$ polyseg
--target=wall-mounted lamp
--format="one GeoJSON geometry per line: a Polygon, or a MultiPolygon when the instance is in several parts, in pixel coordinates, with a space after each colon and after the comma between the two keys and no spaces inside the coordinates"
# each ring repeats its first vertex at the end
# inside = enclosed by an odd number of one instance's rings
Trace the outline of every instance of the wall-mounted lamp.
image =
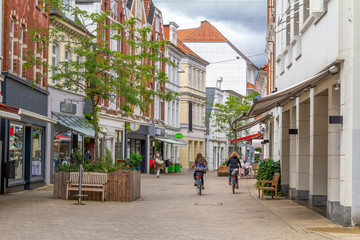
{"type": "Polygon", "coordinates": [[[343,124],[343,116],[329,116],[329,124],[343,124]]]}
{"type": "Polygon", "coordinates": [[[340,83],[336,83],[334,86],[334,90],[337,91],[340,89],[340,83]]]}
{"type": "Polygon", "coordinates": [[[261,141],[261,144],[264,144],[269,143],[269,140],[265,140],[261,141]]]}
{"type": "Polygon", "coordinates": [[[292,97],[289,98],[289,100],[294,100],[296,98],[292,96],[292,97]]]}
{"type": "Polygon", "coordinates": [[[289,129],[289,134],[294,135],[298,134],[298,129],[289,129]]]}

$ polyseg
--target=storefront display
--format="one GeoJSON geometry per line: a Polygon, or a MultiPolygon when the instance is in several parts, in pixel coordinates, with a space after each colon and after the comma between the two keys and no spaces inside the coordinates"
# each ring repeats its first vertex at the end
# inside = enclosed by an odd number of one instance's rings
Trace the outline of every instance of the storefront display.
{"type": "Polygon", "coordinates": [[[9,160],[11,161],[15,161],[15,180],[22,180],[24,177],[24,148],[23,148],[25,137],[24,130],[24,126],[21,124],[19,124],[11,122],[10,127],[9,151],[9,160]]]}

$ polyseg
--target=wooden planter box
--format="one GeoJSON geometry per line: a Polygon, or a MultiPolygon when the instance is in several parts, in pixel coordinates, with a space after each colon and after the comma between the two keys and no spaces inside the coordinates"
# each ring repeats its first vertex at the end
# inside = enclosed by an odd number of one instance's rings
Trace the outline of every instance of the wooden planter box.
{"type": "MultiPolygon", "coordinates": [[[[115,172],[111,173],[108,173],[107,179],[105,201],[119,201],[128,202],[133,201],[140,198],[141,186],[141,174],[138,172],[124,173],[120,173],[115,172]]],[[[54,175],[54,185],[53,198],[58,199],[58,198],[65,199],[66,197],[66,184],[70,177],[70,172],[55,172],[54,175]]],[[[101,201],[101,193],[97,192],[85,192],[83,193],[89,196],[82,198],[85,200],[90,200],[101,201]]],[[[68,199],[75,199],[74,195],[78,194],[79,192],[71,191],[68,199]]]]}
{"type": "Polygon", "coordinates": [[[223,166],[219,166],[217,170],[217,176],[228,176],[229,172],[229,167],[223,166]]]}

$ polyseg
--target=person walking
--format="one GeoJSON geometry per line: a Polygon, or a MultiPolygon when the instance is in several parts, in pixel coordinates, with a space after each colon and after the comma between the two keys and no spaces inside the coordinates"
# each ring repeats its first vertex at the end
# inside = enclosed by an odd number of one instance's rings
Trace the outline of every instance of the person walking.
{"type": "Polygon", "coordinates": [[[90,150],[87,150],[85,153],[85,158],[84,156],[85,163],[88,163],[91,158],[91,155],[90,150]]]}
{"type": "Polygon", "coordinates": [[[161,157],[160,153],[156,153],[155,157],[155,161],[157,174],[157,178],[159,178],[160,171],[161,167],[164,162],[161,158],[161,157]]]}
{"type": "MultiPolygon", "coordinates": [[[[242,168],[241,161],[240,163],[239,155],[238,153],[234,151],[230,156],[230,157],[227,163],[227,166],[231,166],[229,168],[229,185],[231,185],[231,174],[234,169],[239,169],[239,173],[240,171],[239,167],[240,168],[242,168]]],[[[236,188],[238,188],[238,179],[236,176],[236,188]]]]}

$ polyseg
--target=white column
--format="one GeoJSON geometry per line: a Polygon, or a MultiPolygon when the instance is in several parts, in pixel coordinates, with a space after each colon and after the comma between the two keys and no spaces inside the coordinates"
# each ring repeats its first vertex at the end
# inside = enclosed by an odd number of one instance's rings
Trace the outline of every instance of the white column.
{"type": "Polygon", "coordinates": [[[281,113],[280,123],[281,133],[281,154],[280,152],[281,158],[281,179],[282,191],[287,194],[289,195],[289,166],[290,168],[289,157],[290,148],[289,141],[289,135],[288,133],[290,125],[290,111],[286,111],[281,113]]]}
{"type": "Polygon", "coordinates": [[[297,98],[297,117],[296,128],[298,129],[296,153],[297,157],[297,181],[296,198],[302,200],[308,200],[309,192],[309,181],[310,147],[310,107],[309,102],[301,103],[299,102],[299,98],[297,98]]]}
{"type": "MultiPolygon", "coordinates": [[[[296,144],[297,140],[296,139],[296,135],[292,134],[290,135],[289,136],[289,163],[290,161],[289,170],[289,194],[290,198],[294,198],[296,197],[297,177],[297,169],[296,148],[296,144]]],[[[290,110],[290,129],[295,129],[296,127],[296,107],[292,107],[290,110]]]]}
{"type": "MultiPolygon", "coordinates": [[[[335,223],[339,223],[340,211],[340,136],[341,124],[329,124],[328,133],[328,188],[327,217],[335,223]]],[[[331,86],[329,89],[329,116],[340,116],[340,90],[336,90],[331,86]]]]}
{"type": "Polygon", "coordinates": [[[309,203],[314,206],[325,205],[327,196],[327,159],[328,149],[327,151],[328,143],[327,139],[328,133],[328,96],[323,94],[323,95],[314,96],[314,90],[313,87],[310,91],[310,165],[309,180],[310,184],[309,191],[310,192],[309,199],[309,203]]]}

